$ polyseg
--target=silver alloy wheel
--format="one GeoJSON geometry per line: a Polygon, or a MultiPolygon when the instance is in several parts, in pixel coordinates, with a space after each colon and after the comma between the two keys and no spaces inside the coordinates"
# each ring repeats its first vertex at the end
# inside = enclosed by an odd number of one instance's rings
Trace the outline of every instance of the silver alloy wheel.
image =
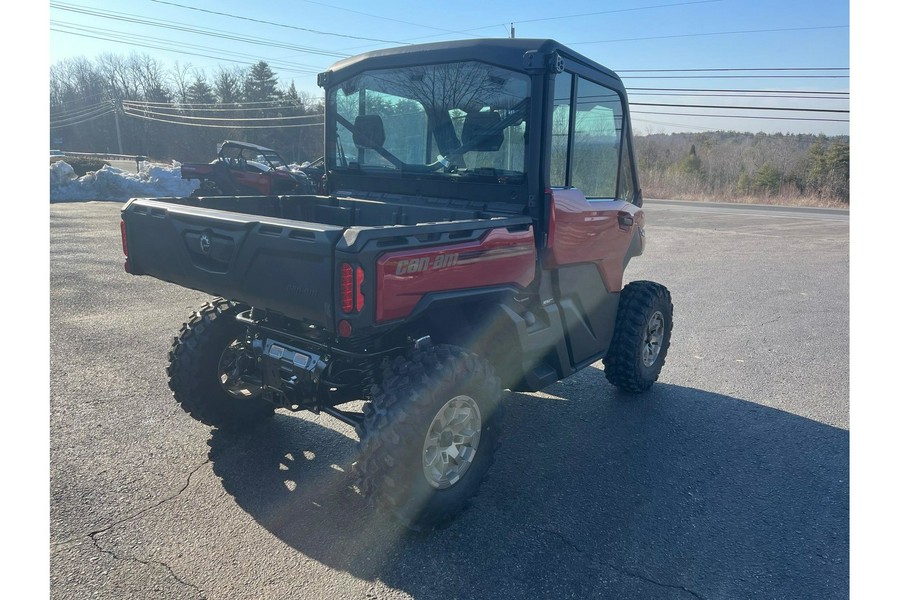
{"type": "Polygon", "coordinates": [[[220,384],[224,391],[235,398],[244,399],[255,397],[261,392],[261,386],[245,381],[243,375],[247,358],[246,345],[242,340],[234,340],[223,352],[219,360],[217,373],[220,384]]]}
{"type": "Polygon", "coordinates": [[[458,482],[465,474],[472,464],[479,445],[482,423],[481,413],[474,399],[466,395],[459,395],[448,401],[438,412],[431,424],[425,438],[422,457],[425,478],[432,487],[439,489],[446,489],[458,482]]]}
{"type": "Polygon", "coordinates": [[[655,311],[648,321],[644,331],[642,343],[642,356],[643,364],[647,367],[653,366],[660,354],[665,332],[665,320],[661,311],[655,311]]]}

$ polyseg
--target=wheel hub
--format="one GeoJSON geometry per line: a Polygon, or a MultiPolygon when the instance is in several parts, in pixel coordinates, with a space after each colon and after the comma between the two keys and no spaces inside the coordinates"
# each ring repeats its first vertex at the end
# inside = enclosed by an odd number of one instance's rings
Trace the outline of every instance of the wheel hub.
{"type": "Polygon", "coordinates": [[[218,379],[223,390],[233,397],[242,399],[256,397],[261,391],[261,385],[246,380],[244,376],[248,367],[248,363],[252,364],[252,357],[248,354],[245,343],[240,340],[235,340],[223,351],[218,364],[218,379]]]}
{"type": "Polygon", "coordinates": [[[644,330],[642,342],[642,362],[647,367],[653,366],[660,354],[665,330],[665,320],[660,310],[656,311],[650,317],[644,330]]]}
{"type": "Polygon", "coordinates": [[[446,489],[458,482],[472,465],[479,444],[482,425],[482,418],[477,403],[468,395],[459,395],[448,401],[438,412],[431,424],[425,438],[422,457],[425,478],[432,487],[439,489],[446,489]]]}

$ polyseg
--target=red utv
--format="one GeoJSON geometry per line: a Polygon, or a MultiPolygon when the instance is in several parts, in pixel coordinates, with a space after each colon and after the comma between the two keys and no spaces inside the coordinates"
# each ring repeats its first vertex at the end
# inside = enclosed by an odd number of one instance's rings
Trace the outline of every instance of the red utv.
{"type": "Polygon", "coordinates": [[[192,193],[193,197],[231,195],[270,195],[315,193],[316,186],[307,174],[301,171],[292,171],[278,153],[274,150],[253,144],[235,141],[225,141],[219,147],[217,158],[210,163],[184,163],[181,168],[181,178],[200,180],[200,187],[192,193]]]}

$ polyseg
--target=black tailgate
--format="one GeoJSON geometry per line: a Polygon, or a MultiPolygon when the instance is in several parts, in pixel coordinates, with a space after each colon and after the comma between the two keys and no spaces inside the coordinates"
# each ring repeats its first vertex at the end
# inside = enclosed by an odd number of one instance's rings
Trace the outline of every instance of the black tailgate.
{"type": "Polygon", "coordinates": [[[342,227],[179,205],[151,199],[134,199],[123,208],[122,217],[125,222],[130,269],[134,275],[148,275],[183,286],[275,311],[296,319],[304,319],[330,329],[333,321],[333,305],[334,249],[343,232],[342,227]]]}

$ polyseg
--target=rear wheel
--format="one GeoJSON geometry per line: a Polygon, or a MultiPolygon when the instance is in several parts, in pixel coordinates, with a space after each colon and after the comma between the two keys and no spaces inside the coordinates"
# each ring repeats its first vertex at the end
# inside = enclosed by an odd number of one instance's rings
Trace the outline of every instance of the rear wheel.
{"type": "Polygon", "coordinates": [[[360,433],[360,455],[355,467],[363,495],[373,499],[377,507],[391,513],[410,529],[429,530],[446,525],[466,507],[470,498],[476,494],[491,465],[500,442],[500,424],[502,413],[500,381],[489,364],[475,355],[453,346],[436,346],[395,360],[385,371],[382,385],[374,387],[371,402],[364,407],[365,417],[360,433]]]}
{"type": "Polygon", "coordinates": [[[608,381],[622,390],[635,393],[646,391],[657,380],[665,361],[670,341],[672,326],[673,308],[669,291],[660,284],[648,281],[636,281],[625,286],[621,293],[613,338],[607,354],[603,359],[605,374],[608,381]]]}
{"type": "Polygon", "coordinates": [[[203,423],[223,429],[237,430],[251,427],[274,414],[274,405],[262,398],[261,387],[245,374],[253,370],[253,360],[243,336],[245,328],[235,321],[235,316],[246,308],[219,298],[204,305],[184,324],[169,353],[169,386],[180,405],[190,415],[203,423]]]}

